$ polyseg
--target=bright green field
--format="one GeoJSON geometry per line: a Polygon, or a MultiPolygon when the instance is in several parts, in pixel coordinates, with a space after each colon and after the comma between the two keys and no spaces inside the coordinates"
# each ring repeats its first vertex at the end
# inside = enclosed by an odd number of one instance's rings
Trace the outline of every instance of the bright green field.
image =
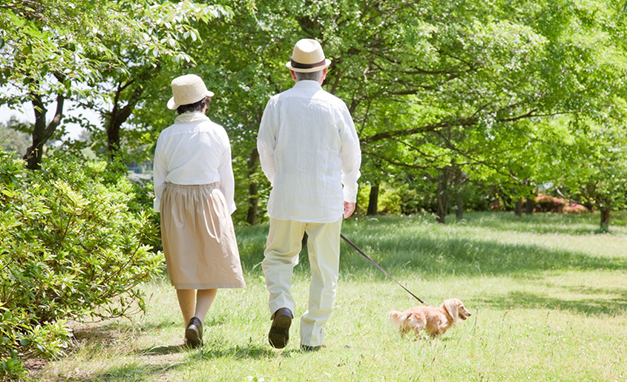
{"type": "MultiPolygon", "coordinates": [[[[443,338],[433,341],[399,337],[388,322],[390,309],[402,310],[420,304],[348,246],[342,243],[341,276],[333,315],[326,328],[328,348],[312,354],[298,351],[298,319],[293,323],[290,343],[285,350],[273,350],[267,343],[267,331],[270,325],[266,291],[260,266],[268,226],[239,227],[237,231],[248,287],[242,290],[221,290],[207,318],[204,347],[199,350],[182,349],[183,326],[172,286],[162,279],[144,287],[150,297],[148,313],[131,321],[123,320],[95,324],[75,325],[76,345],[65,358],[34,369],[31,375],[41,381],[458,381],[627,381],[627,215],[614,215],[610,234],[597,234],[599,216],[534,215],[517,218],[511,213],[472,213],[462,222],[438,226],[431,217],[387,217],[350,219],[344,223],[343,233],[414,293],[434,306],[449,297],[460,298],[474,315],[447,332],[443,338]]],[[[308,283],[308,263],[305,255],[296,269],[293,292],[297,301],[296,316],[305,311],[308,283]]]]}

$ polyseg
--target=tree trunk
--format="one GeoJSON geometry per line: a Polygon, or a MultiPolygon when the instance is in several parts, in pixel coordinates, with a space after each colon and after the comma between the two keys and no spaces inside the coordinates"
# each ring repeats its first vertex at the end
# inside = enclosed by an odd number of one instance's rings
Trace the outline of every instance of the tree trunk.
{"type": "Polygon", "coordinates": [[[460,193],[457,193],[456,203],[457,205],[456,218],[458,221],[463,220],[464,210],[464,204],[463,193],[459,192],[460,193]]]}
{"type": "MultiPolygon", "coordinates": [[[[251,180],[249,187],[249,207],[247,213],[247,218],[246,220],[248,224],[253,225],[257,224],[258,210],[258,204],[259,200],[258,195],[258,183],[251,180]]],[[[253,148],[248,158],[247,164],[249,179],[251,179],[256,170],[259,159],[259,154],[256,148],[253,148]]]]}
{"type": "MultiPolygon", "coordinates": [[[[106,127],[108,148],[109,154],[112,160],[116,152],[120,149],[121,145],[120,139],[121,125],[126,122],[134,110],[139,101],[142,99],[142,95],[144,91],[144,86],[138,86],[136,87],[124,106],[121,105],[122,92],[127,88],[136,82],[133,80],[125,84],[118,84],[115,94],[113,104],[113,108],[106,118],[108,122],[106,127]]],[[[142,80],[146,80],[150,78],[150,75],[145,75],[140,77],[142,80]]]]}
{"type": "Polygon", "coordinates": [[[442,171],[440,181],[438,184],[436,193],[437,207],[437,213],[436,222],[443,224],[445,224],[446,214],[447,216],[450,200],[449,202],[448,188],[449,172],[447,168],[445,168],[440,171],[442,171]]]}
{"type": "Polygon", "coordinates": [[[531,215],[533,212],[535,205],[535,199],[533,195],[532,195],[527,198],[525,208],[526,211],[525,211],[527,215],[531,215]]]}
{"type": "Polygon", "coordinates": [[[43,155],[44,144],[52,137],[57,127],[61,122],[65,98],[62,94],[57,95],[57,107],[52,121],[48,124],[46,122],[46,116],[47,110],[43,102],[43,98],[41,94],[35,92],[31,92],[32,103],[35,114],[35,122],[32,137],[32,144],[27,150],[23,158],[27,163],[26,167],[31,170],[36,170],[40,169],[41,162],[43,155]]]}
{"type": "Polygon", "coordinates": [[[455,185],[457,190],[456,193],[456,203],[457,207],[456,212],[456,220],[460,221],[463,220],[464,210],[464,193],[463,191],[464,175],[460,167],[456,166],[455,169],[455,185]]]}
{"type": "Polygon", "coordinates": [[[600,208],[601,214],[601,218],[600,227],[602,231],[605,231],[609,230],[611,208],[607,206],[604,206],[600,208]]]}
{"type": "Polygon", "coordinates": [[[371,188],[369,198],[369,202],[367,211],[367,215],[370,216],[376,215],[378,212],[378,198],[380,186],[379,184],[375,184],[377,185],[372,185],[371,188]]]}
{"type": "Polygon", "coordinates": [[[518,199],[515,204],[515,216],[520,217],[522,217],[522,211],[523,203],[523,199],[521,198],[522,199],[518,199]]]}

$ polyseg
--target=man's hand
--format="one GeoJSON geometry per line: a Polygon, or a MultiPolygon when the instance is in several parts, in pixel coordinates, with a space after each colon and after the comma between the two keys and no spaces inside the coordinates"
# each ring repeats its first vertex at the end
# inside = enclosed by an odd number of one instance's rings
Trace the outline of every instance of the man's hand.
{"type": "Polygon", "coordinates": [[[355,209],[356,204],[354,203],[348,202],[344,202],[344,215],[343,215],[345,219],[351,216],[355,209]]]}

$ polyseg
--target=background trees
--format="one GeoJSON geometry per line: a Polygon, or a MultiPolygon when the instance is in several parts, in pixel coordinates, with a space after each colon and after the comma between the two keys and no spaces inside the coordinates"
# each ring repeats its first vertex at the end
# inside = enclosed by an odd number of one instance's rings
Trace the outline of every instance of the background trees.
{"type": "Polygon", "coordinates": [[[347,102],[358,128],[364,156],[362,183],[370,185],[366,212],[375,213],[381,188],[393,189],[406,205],[421,205],[410,210],[432,210],[442,223],[453,209],[461,219],[465,207],[487,205],[478,199],[497,201],[505,207],[532,196],[538,184],[549,185],[580,201],[584,186],[572,184],[572,178],[582,181],[584,175],[571,171],[556,173],[552,164],[577,169],[580,156],[598,146],[596,136],[588,136],[580,121],[594,121],[611,112],[614,116],[602,143],[620,136],[625,74],[624,18],[619,1],[603,0],[582,2],[560,1],[457,1],[453,2],[423,1],[418,5],[401,0],[312,0],[300,3],[282,0],[195,3],[191,2],[57,2],[50,0],[36,3],[10,2],[0,8],[3,16],[2,83],[14,89],[5,102],[35,101],[38,118],[32,133],[35,139],[28,156],[51,132],[63,132],[63,119],[43,120],[43,108],[56,98],[60,116],[67,99],[100,113],[102,126],[79,121],[92,132],[88,145],[107,156],[116,151],[139,161],[149,159],[158,132],[170,123],[173,115],[164,108],[170,79],[184,72],[200,73],[216,94],[209,111],[212,118],[226,127],[231,136],[238,187],[236,220],[253,224],[262,219],[269,186],[260,171],[255,146],[257,125],[268,97],[292,86],[284,65],[296,40],[307,37],[319,39],[332,62],[325,88],[347,102]],[[407,197],[430,194],[407,203],[407,197]]]}

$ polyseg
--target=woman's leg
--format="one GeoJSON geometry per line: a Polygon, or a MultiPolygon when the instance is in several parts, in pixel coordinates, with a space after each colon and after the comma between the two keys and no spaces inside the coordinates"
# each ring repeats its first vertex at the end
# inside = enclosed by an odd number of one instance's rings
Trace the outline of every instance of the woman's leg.
{"type": "Polygon", "coordinates": [[[197,292],[195,312],[194,316],[200,319],[204,326],[204,324],[206,315],[215,298],[217,293],[217,289],[208,289],[204,290],[198,290],[197,292]]]}
{"type": "Polygon", "coordinates": [[[183,316],[184,322],[184,326],[186,327],[193,316],[194,316],[196,308],[196,290],[190,289],[176,289],[179,305],[183,316]]]}

